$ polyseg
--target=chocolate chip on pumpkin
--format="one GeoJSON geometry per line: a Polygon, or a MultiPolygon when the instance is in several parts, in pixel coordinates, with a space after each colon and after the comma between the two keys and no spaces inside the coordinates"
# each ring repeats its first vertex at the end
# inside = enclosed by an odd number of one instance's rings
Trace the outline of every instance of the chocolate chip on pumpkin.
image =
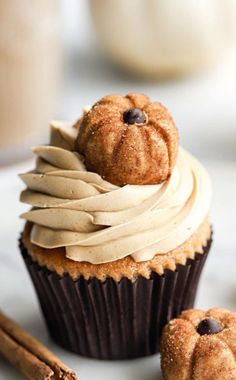
{"type": "Polygon", "coordinates": [[[222,331],[223,329],[223,328],[222,324],[218,321],[210,318],[206,318],[201,321],[197,327],[197,332],[201,335],[209,335],[216,334],[222,331]]]}
{"type": "Polygon", "coordinates": [[[144,112],[140,109],[136,108],[132,108],[125,112],[124,111],[123,118],[125,123],[130,124],[144,124],[146,120],[146,118],[144,112]]]}

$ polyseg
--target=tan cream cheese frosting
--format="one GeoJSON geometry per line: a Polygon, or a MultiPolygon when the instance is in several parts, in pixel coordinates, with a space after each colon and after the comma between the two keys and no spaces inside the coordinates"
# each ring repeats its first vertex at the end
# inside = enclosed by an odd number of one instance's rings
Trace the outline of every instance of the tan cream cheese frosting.
{"type": "Polygon", "coordinates": [[[100,175],[87,171],[83,161],[83,157],[73,151],[77,130],[67,123],[54,123],[51,130],[51,145],[40,146],[33,148],[33,152],[37,155],[36,168],[33,172],[22,174],[21,178],[28,188],[21,193],[21,201],[33,206],[31,210],[21,216],[34,224],[31,233],[31,242],[43,248],[65,247],[67,258],[77,261],[85,261],[95,264],[110,262],[131,255],[136,262],[152,259],[157,254],[163,254],[175,248],[185,242],[198,228],[208,213],[211,200],[211,185],[208,175],[202,165],[183,148],[179,148],[177,162],[169,179],[160,185],[126,185],[122,187],[116,186],[102,179],[100,175]]]}

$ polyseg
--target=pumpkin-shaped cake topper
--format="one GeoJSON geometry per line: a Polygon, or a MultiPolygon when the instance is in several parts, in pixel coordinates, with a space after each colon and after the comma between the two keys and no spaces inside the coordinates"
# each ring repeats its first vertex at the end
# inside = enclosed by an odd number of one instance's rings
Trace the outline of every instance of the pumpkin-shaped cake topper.
{"type": "Polygon", "coordinates": [[[149,98],[142,94],[128,94],[127,96],[113,95],[107,96],[103,98],[94,105],[89,112],[85,113],[80,123],[78,135],[75,146],[76,151],[83,155],[85,159],[85,164],[88,170],[96,172],[108,181],[116,185],[135,184],[135,185],[156,184],[166,180],[170,176],[172,169],[175,164],[178,150],[178,132],[174,122],[171,116],[163,105],[157,102],[151,102],[149,98]]]}
{"type": "Polygon", "coordinates": [[[179,318],[172,320],[163,330],[161,342],[161,363],[164,379],[169,380],[231,380],[236,379],[236,313],[232,313],[226,309],[216,308],[206,312],[195,309],[184,311],[179,318]]]}

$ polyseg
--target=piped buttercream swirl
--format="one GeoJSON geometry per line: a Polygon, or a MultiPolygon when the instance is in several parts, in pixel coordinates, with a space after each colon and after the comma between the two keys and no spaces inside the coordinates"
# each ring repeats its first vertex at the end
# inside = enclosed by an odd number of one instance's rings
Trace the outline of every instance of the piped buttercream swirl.
{"type": "Polygon", "coordinates": [[[177,162],[169,179],[162,184],[154,185],[127,185],[122,187],[116,186],[102,179],[100,175],[87,171],[84,165],[83,157],[73,151],[73,143],[77,132],[71,125],[53,124],[51,132],[51,145],[34,147],[33,152],[37,155],[36,170],[20,175],[27,188],[21,194],[21,201],[31,205],[32,209],[21,216],[34,224],[31,233],[31,242],[41,247],[50,249],[60,247],[65,247],[66,255],[69,259],[77,261],[85,261],[95,264],[110,262],[131,255],[135,261],[144,261],[152,259],[156,254],[163,254],[175,248],[185,242],[196,230],[208,214],[211,198],[211,184],[207,173],[201,164],[183,148],[179,148],[177,162]]]}

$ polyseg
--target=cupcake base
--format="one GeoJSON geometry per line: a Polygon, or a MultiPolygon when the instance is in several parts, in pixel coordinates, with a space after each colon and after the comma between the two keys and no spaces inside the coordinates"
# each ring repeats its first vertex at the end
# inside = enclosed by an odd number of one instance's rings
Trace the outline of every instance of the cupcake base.
{"type": "Polygon", "coordinates": [[[188,259],[185,265],[178,264],[176,271],[165,270],[162,277],[153,271],[149,280],[140,275],[134,282],[124,277],[118,282],[109,277],[104,282],[94,278],[86,280],[81,276],[78,280],[74,280],[68,275],[61,277],[56,273],[38,265],[32,260],[21,240],[20,245],[22,255],[35,287],[46,323],[51,337],[61,346],[80,355],[99,359],[116,360],[135,358],[151,355],[159,352],[160,337],[162,329],[169,320],[178,316],[182,311],[193,307],[200,275],[211,245],[211,238],[203,250],[203,254],[195,253],[195,259],[188,259]]]}

